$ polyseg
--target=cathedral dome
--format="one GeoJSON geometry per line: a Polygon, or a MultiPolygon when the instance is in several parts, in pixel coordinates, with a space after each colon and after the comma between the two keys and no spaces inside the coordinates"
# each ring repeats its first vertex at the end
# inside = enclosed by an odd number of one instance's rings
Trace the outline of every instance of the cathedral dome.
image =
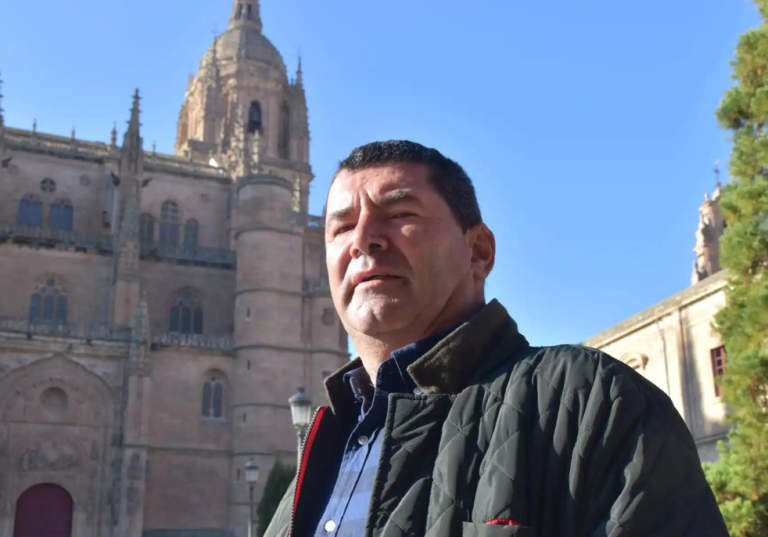
{"type": "Polygon", "coordinates": [[[222,61],[235,61],[243,59],[255,61],[266,64],[279,70],[282,74],[286,76],[286,68],[281,55],[272,43],[259,31],[255,28],[247,26],[239,26],[228,30],[219,36],[216,46],[217,57],[222,61]]]}

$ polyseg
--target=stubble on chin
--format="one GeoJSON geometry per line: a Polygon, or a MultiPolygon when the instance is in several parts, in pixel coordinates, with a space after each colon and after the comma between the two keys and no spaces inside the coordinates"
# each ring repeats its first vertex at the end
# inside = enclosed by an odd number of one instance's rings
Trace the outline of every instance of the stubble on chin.
{"type": "Polygon", "coordinates": [[[378,295],[359,299],[355,297],[347,308],[347,319],[353,329],[369,337],[373,337],[377,335],[402,329],[409,321],[403,317],[408,314],[404,309],[401,301],[396,298],[383,295],[378,295]]]}

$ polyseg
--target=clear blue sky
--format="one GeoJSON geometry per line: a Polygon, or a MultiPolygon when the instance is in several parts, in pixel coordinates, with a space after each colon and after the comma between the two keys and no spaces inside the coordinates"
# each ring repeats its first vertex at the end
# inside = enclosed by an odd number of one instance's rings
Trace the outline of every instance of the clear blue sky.
{"type": "MultiPolygon", "coordinates": [[[[730,80],[730,62],[739,34],[760,23],[753,5],[746,0],[547,1],[485,0],[261,0],[265,33],[281,51],[292,73],[301,49],[310,112],[311,160],[316,175],[310,209],[319,214],[334,166],[356,145],[377,139],[408,138],[437,148],[463,165],[475,181],[485,219],[496,233],[500,253],[487,291],[506,305],[534,345],[581,341],[688,286],[699,206],[706,190],[713,190],[712,162],[719,158],[726,169],[729,152],[728,134],[717,127],[713,113],[730,80]]],[[[159,151],[172,153],[177,119],[189,75],[194,72],[215,31],[226,29],[231,0],[35,0],[0,1],[0,68],[4,81],[6,120],[10,126],[29,128],[36,117],[39,131],[68,135],[75,125],[79,138],[107,141],[114,120],[124,130],[133,89],[139,86],[143,96],[143,132],[147,149],[155,139],[159,151]]]]}

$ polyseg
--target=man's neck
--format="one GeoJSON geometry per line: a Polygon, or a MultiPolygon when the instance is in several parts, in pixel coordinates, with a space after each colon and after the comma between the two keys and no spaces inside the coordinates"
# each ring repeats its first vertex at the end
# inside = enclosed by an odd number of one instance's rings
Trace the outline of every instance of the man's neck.
{"type": "Polygon", "coordinates": [[[350,333],[351,338],[372,383],[375,381],[378,370],[382,363],[391,357],[393,352],[404,347],[445,331],[468,320],[484,306],[484,302],[471,305],[455,315],[441,319],[437,319],[422,330],[416,331],[412,329],[371,336],[358,332],[350,333]]]}

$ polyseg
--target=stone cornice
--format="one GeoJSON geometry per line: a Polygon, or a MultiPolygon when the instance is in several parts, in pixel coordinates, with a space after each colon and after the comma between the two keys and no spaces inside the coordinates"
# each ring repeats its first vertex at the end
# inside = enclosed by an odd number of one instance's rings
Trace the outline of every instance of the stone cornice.
{"type": "Polygon", "coordinates": [[[259,343],[254,343],[252,344],[247,344],[237,345],[234,349],[235,351],[255,349],[274,350],[283,352],[316,354],[330,354],[342,357],[349,358],[349,353],[333,349],[305,347],[297,347],[259,343]]]}
{"type": "Polygon", "coordinates": [[[273,232],[301,237],[302,233],[298,232],[291,228],[282,228],[264,225],[253,225],[251,226],[246,226],[240,227],[234,230],[235,238],[240,237],[243,233],[256,231],[260,232],[262,231],[273,232]]]}
{"type": "MultiPolygon", "coordinates": [[[[7,128],[5,138],[6,144],[8,148],[21,151],[77,160],[84,160],[102,164],[111,160],[117,162],[120,157],[120,146],[113,147],[101,142],[91,142],[14,128],[7,128]]],[[[144,173],[164,173],[191,178],[210,180],[225,184],[231,184],[231,180],[223,169],[171,155],[165,155],[144,151],[144,173]]]]}
{"type": "Polygon", "coordinates": [[[272,174],[259,173],[255,175],[238,179],[237,186],[238,191],[248,186],[257,185],[267,185],[276,186],[284,189],[293,192],[293,185],[289,180],[272,174]]]}
{"type": "Polygon", "coordinates": [[[654,322],[658,319],[672,312],[720,291],[727,285],[728,270],[723,270],[719,272],[647,309],[586,340],[582,344],[589,347],[600,348],[641,329],[654,322]]]}
{"type": "Polygon", "coordinates": [[[250,288],[245,288],[237,291],[234,295],[235,297],[246,294],[265,293],[281,294],[286,295],[302,297],[306,294],[301,291],[290,290],[271,287],[254,287],[250,288]]]}

